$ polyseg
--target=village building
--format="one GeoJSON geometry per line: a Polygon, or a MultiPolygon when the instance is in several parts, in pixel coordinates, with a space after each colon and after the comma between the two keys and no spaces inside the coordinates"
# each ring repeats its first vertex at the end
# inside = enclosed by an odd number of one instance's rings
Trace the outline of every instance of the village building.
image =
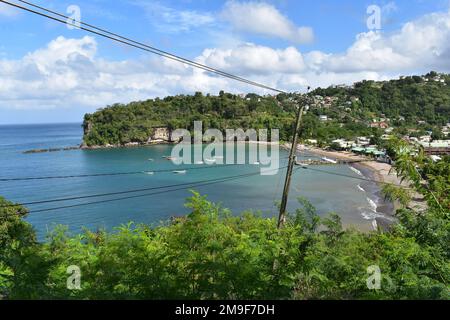
{"type": "Polygon", "coordinates": [[[424,143],[430,143],[432,139],[430,135],[425,135],[427,136],[422,136],[418,138],[419,142],[424,143]]]}
{"type": "Polygon", "coordinates": [[[374,122],[370,124],[371,129],[372,128],[376,128],[385,129],[389,128],[389,124],[383,121],[379,121],[381,122],[374,122]]]}
{"type": "Polygon", "coordinates": [[[338,144],[341,149],[346,150],[350,149],[357,144],[356,143],[355,141],[350,141],[343,139],[337,139],[331,142],[334,144],[338,144]]]}
{"type": "Polygon", "coordinates": [[[419,142],[419,143],[424,149],[424,153],[431,156],[432,155],[439,155],[437,156],[444,155],[450,155],[450,140],[437,140],[428,143],[424,142],[419,142]]]}
{"type": "Polygon", "coordinates": [[[370,138],[364,137],[358,137],[356,141],[358,146],[366,146],[370,145],[370,138]]]}

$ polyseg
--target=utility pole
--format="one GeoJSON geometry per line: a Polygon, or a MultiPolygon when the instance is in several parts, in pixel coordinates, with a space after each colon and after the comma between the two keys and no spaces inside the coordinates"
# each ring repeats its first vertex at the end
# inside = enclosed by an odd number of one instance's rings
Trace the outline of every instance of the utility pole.
{"type": "Polygon", "coordinates": [[[284,224],[286,220],[286,210],[291,181],[292,173],[293,173],[293,169],[296,159],[297,145],[300,126],[302,121],[302,117],[305,109],[305,100],[301,99],[302,106],[299,105],[297,114],[294,134],[292,146],[290,151],[289,160],[284,188],[282,198],[278,222],[278,228],[281,228],[284,224]]]}

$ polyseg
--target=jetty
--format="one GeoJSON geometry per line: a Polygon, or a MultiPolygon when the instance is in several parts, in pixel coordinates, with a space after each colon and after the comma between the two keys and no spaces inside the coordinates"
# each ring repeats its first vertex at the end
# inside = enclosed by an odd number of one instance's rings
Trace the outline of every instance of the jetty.
{"type": "Polygon", "coordinates": [[[29,154],[46,153],[54,152],[67,151],[74,150],[78,150],[81,148],[78,146],[74,146],[70,147],[58,148],[38,149],[28,150],[23,152],[23,154],[29,154]]]}

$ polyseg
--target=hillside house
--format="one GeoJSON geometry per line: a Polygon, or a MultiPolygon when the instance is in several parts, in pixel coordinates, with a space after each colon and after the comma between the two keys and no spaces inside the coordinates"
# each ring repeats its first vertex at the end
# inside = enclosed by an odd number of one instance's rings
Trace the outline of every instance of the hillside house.
{"type": "Polygon", "coordinates": [[[370,127],[373,128],[387,129],[389,128],[389,124],[383,121],[379,121],[381,122],[374,122],[370,124],[370,127]]]}

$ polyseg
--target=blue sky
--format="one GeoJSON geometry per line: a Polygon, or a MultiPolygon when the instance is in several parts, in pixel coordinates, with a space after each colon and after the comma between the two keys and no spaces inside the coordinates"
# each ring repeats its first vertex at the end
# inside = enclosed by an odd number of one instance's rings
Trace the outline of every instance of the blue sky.
{"type": "MultiPolygon", "coordinates": [[[[338,0],[218,1],[196,0],[124,0],[110,1],[102,0],[42,1],[34,0],[35,3],[63,13],[72,5],[80,7],[82,20],[171,52],[285,90],[302,91],[308,84],[314,87],[353,82],[367,78],[379,80],[433,70],[448,72],[450,62],[450,17],[448,0],[408,0],[384,1],[338,0]],[[381,29],[369,30],[367,7],[375,5],[380,9],[381,29]]],[[[80,30],[70,30],[66,26],[1,4],[0,14],[0,123],[59,122],[80,122],[84,113],[93,111],[108,104],[197,91],[216,93],[221,89],[239,93],[255,91],[265,93],[241,84],[211,76],[111,42],[80,30]]]]}

